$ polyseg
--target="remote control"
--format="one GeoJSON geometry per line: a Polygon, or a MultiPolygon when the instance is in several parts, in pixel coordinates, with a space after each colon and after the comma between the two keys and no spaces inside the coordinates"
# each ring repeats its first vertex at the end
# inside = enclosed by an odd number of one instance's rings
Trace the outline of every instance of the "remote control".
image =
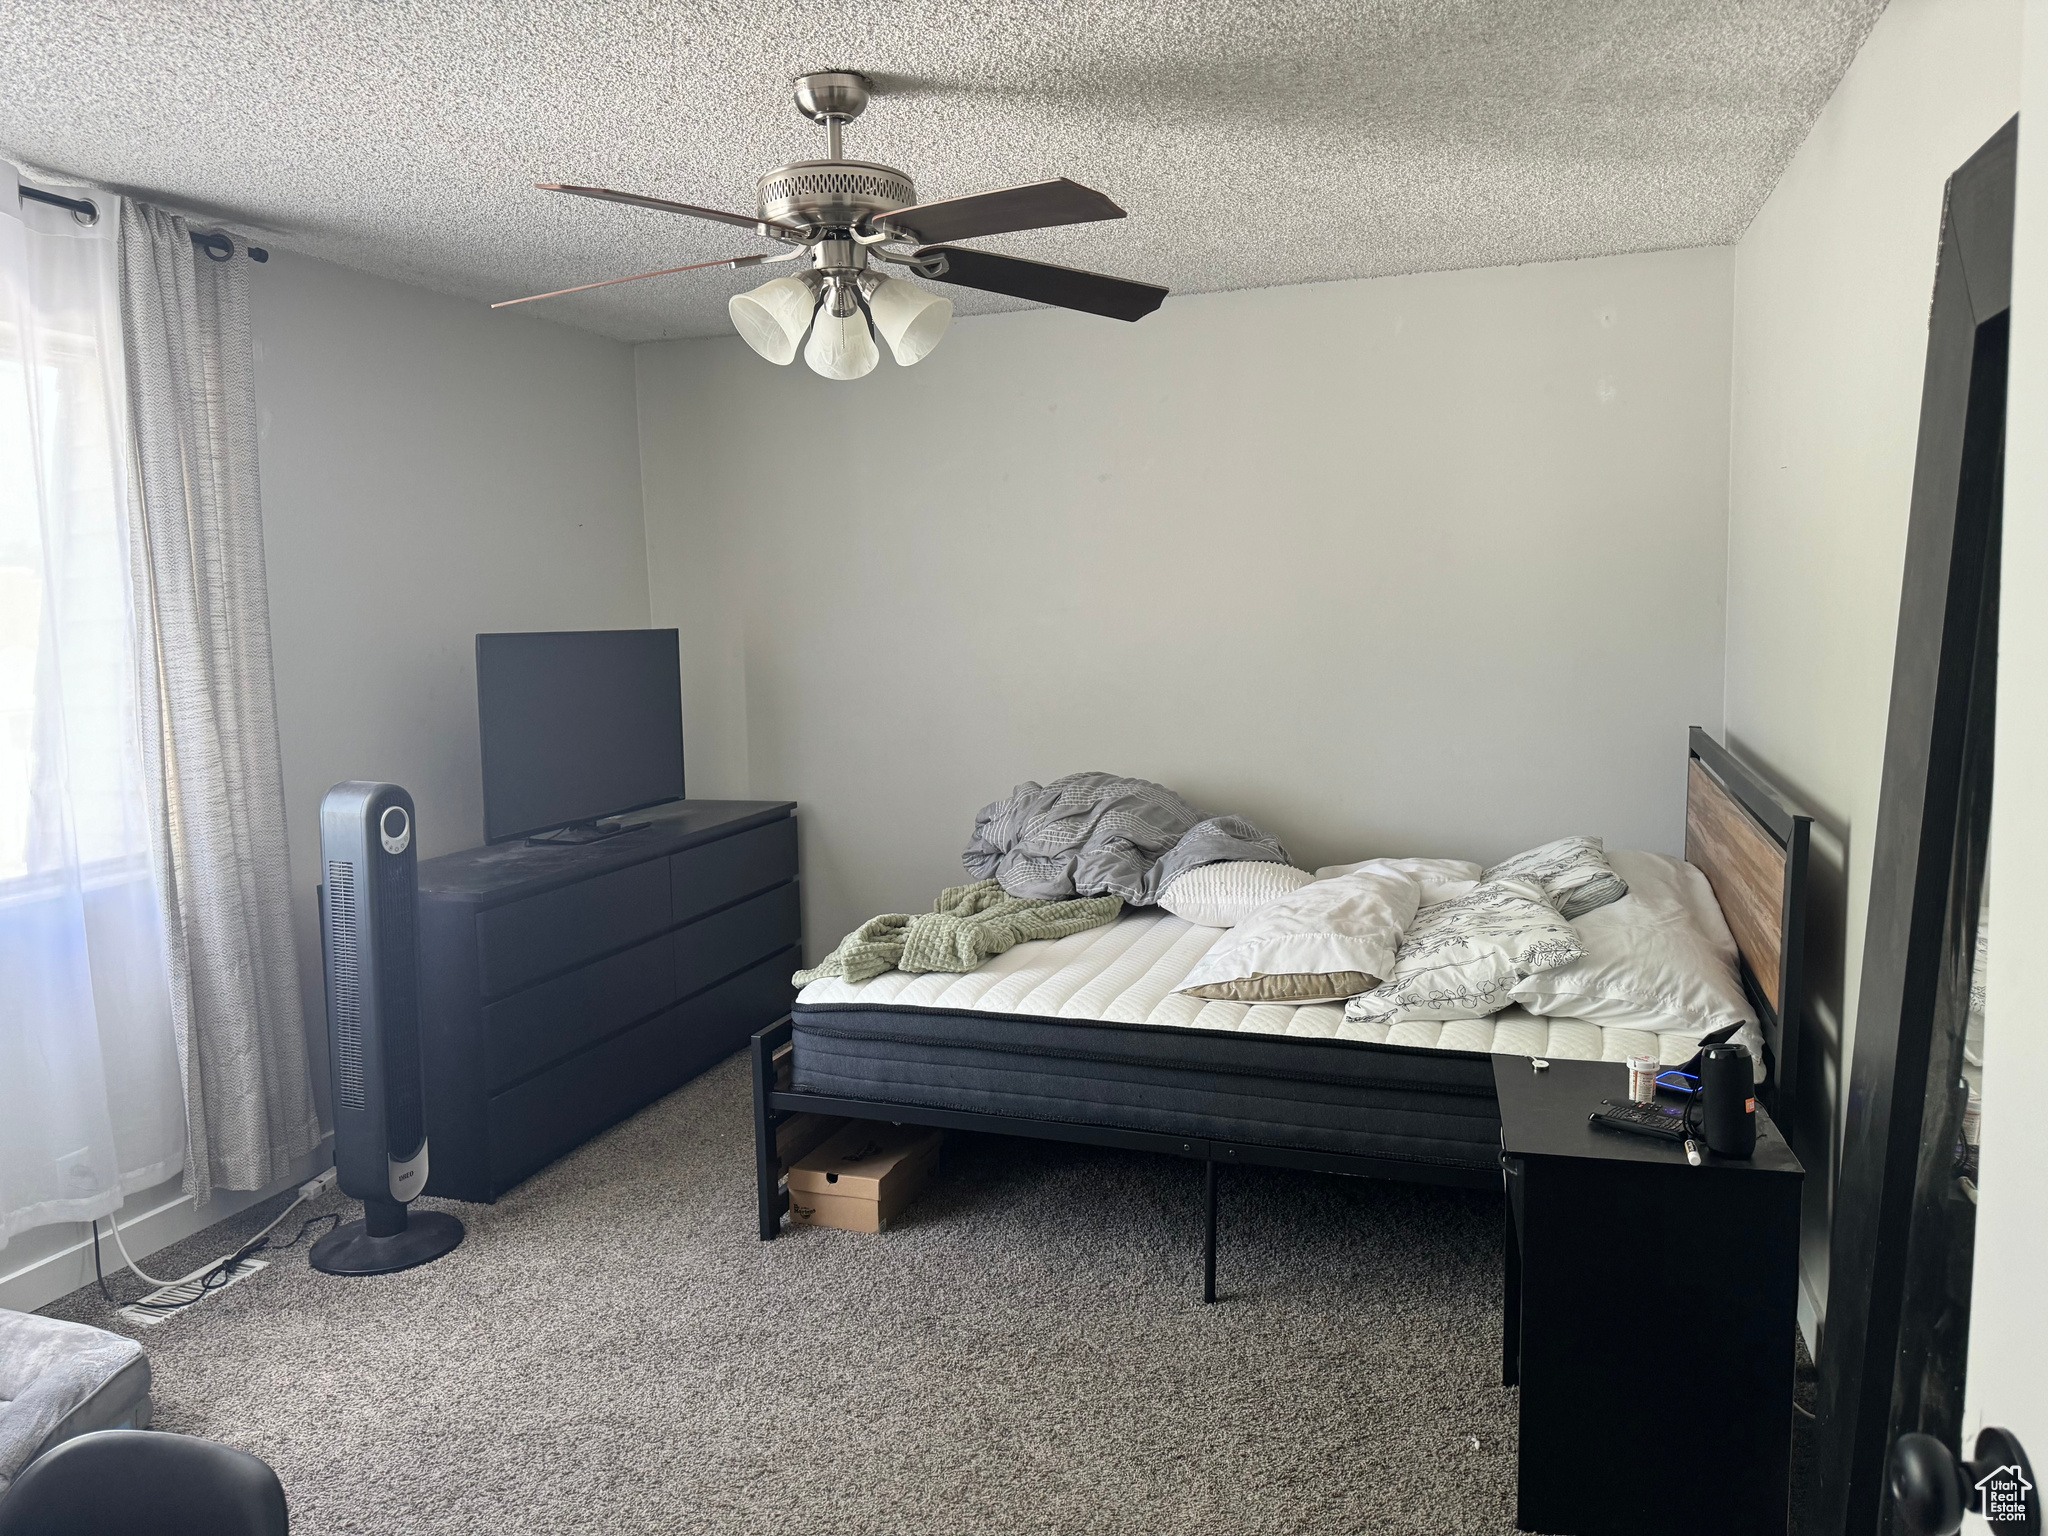
{"type": "Polygon", "coordinates": [[[1601,1109],[1592,1113],[1589,1118],[1593,1123],[1617,1130],[1679,1142],[1687,1141],[1691,1136],[1683,1110],[1671,1110],[1655,1104],[1617,1104],[1603,1099],[1601,1109]]]}

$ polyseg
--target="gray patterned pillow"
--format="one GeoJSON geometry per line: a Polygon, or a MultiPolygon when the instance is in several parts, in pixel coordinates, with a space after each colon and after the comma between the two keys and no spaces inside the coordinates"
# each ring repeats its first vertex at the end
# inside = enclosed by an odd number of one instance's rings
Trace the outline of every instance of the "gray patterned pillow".
{"type": "Polygon", "coordinates": [[[1461,1019],[1487,1016],[1509,1006],[1516,981],[1578,960],[1584,952],[1572,927],[1555,909],[1542,886],[1532,879],[1486,880],[1462,897],[1422,908],[1401,943],[1391,974],[1378,988],[1348,1002],[1345,1017],[1354,1022],[1396,1022],[1407,1019],[1461,1019]]]}
{"type": "Polygon", "coordinates": [[[1563,838],[1521,853],[1483,871],[1483,881],[1507,878],[1535,879],[1542,884],[1552,903],[1565,919],[1574,919],[1627,895],[1627,883],[1608,864],[1600,838],[1578,836],[1563,838]]]}

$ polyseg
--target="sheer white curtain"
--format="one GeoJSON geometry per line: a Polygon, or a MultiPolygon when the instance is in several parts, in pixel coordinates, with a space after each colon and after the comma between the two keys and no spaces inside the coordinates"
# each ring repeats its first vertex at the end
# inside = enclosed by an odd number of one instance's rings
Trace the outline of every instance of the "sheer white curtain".
{"type": "Polygon", "coordinates": [[[138,746],[126,527],[126,469],[115,200],[95,193],[102,217],[88,227],[67,211],[18,200],[14,168],[0,161],[0,1243],[31,1226],[107,1216],[130,1194],[181,1172],[187,1135],[138,746]]]}
{"type": "Polygon", "coordinates": [[[214,1187],[256,1189],[287,1175],[321,1138],[311,1087],[290,910],[290,874],[271,656],[245,257],[217,260],[196,248],[186,219],[127,199],[120,210],[121,310],[130,441],[128,537],[140,665],[141,763],[167,947],[172,1022],[184,1075],[186,1192],[203,1204],[214,1187]]]}

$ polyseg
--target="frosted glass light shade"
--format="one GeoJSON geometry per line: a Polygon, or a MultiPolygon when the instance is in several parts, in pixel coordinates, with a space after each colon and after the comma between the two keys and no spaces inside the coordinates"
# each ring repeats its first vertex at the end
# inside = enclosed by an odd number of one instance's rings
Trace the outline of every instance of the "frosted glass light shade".
{"type": "Polygon", "coordinates": [[[815,372],[829,379],[845,381],[863,377],[877,366],[880,355],[863,312],[856,305],[851,314],[840,316],[832,314],[829,305],[820,308],[804,353],[805,360],[815,372]]]}
{"type": "Polygon", "coordinates": [[[901,279],[883,278],[868,297],[876,329],[887,343],[897,363],[905,367],[915,364],[934,350],[948,329],[953,311],[952,301],[901,279]]]}
{"type": "Polygon", "coordinates": [[[777,278],[752,291],[734,296],[729,300],[729,315],[738,333],[756,353],[779,366],[792,363],[817,304],[817,295],[810,286],[794,278],[777,278]]]}

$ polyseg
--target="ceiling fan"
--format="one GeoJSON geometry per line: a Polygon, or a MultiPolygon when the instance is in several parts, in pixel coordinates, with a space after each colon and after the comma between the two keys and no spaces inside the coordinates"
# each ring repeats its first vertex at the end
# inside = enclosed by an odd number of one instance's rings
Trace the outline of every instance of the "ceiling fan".
{"type": "Polygon", "coordinates": [[[873,88],[868,76],[849,70],[804,74],[793,82],[797,109],[829,132],[828,158],[783,165],[757,179],[758,213],[749,216],[597,187],[541,183],[538,189],[654,209],[753,229],[758,236],[793,248],[781,254],[751,254],[597,282],[493,304],[493,309],[687,271],[800,261],[796,276],[777,278],[728,302],[738,334],[762,357],[786,366],[802,345],[807,364],[826,378],[850,381],[868,374],[880,360],[873,333],[879,331],[899,365],[910,366],[933,351],[951,321],[952,301],[877,269],[877,263],[901,268],[921,278],[1133,322],[1159,308],[1167,288],[952,244],[963,239],[1125,217],[1125,211],[1105,195],[1064,178],[919,204],[910,176],[892,167],[842,158],[842,127],[862,115],[873,88]]]}

